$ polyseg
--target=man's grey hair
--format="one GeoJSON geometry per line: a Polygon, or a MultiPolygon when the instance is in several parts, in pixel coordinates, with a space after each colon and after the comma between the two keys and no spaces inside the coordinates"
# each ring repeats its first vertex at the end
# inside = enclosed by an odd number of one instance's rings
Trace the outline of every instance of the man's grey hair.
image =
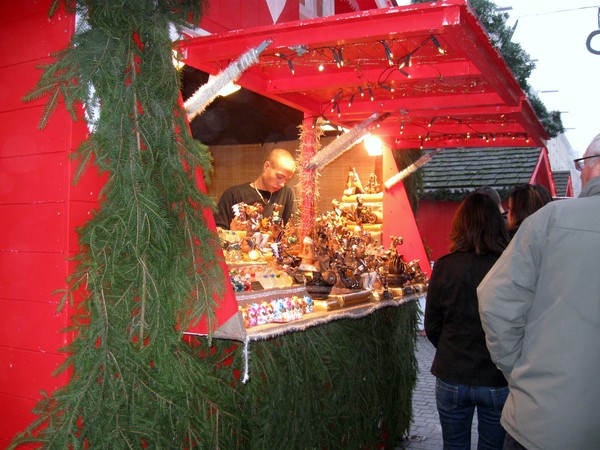
{"type": "Polygon", "coordinates": [[[588,146],[587,150],[589,151],[590,155],[600,155],[600,134],[596,135],[588,146]]]}

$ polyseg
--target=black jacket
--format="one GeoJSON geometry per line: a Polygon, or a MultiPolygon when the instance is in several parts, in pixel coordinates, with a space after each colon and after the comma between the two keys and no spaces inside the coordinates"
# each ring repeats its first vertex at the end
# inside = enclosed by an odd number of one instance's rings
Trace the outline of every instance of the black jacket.
{"type": "Polygon", "coordinates": [[[478,256],[473,252],[454,252],[440,258],[435,264],[430,280],[426,302],[425,319],[425,330],[428,338],[436,348],[436,352],[431,369],[433,375],[446,382],[476,386],[500,387],[508,385],[505,378],[492,362],[486,346],[484,334],[479,315],[476,288],[500,255],[488,255],[478,256]]]}

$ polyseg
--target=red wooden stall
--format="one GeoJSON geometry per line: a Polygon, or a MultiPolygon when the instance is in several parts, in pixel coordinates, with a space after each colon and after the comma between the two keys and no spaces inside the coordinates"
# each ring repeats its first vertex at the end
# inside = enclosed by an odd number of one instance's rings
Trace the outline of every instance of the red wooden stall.
{"type": "MultiPolygon", "coordinates": [[[[510,71],[463,0],[452,0],[432,4],[368,10],[330,17],[269,26],[271,14],[259,0],[251,2],[228,2],[212,2],[204,28],[223,31],[218,35],[191,39],[187,46],[189,64],[213,74],[223,69],[229,61],[268,38],[274,40],[257,65],[246,72],[238,82],[245,87],[305,112],[305,117],[324,115],[334,124],[353,128],[375,111],[386,116],[378,125],[378,134],[384,137],[390,149],[482,146],[486,134],[497,133],[496,145],[543,145],[545,133],[510,71]],[[228,33],[222,32],[237,26],[254,28],[228,33]],[[307,46],[306,58],[299,55],[297,45],[307,46]],[[245,11],[241,5],[256,5],[245,11]],[[327,70],[317,71],[322,62],[327,70]]],[[[70,307],[56,313],[59,297],[51,292],[65,287],[65,281],[72,268],[67,260],[77,252],[76,228],[84,223],[98,203],[98,194],[104,180],[90,169],[75,187],[72,183],[77,162],[69,158],[87,132],[84,121],[73,122],[63,107],[59,107],[44,130],[37,129],[45,100],[25,104],[20,100],[34,86],[42,72],[36,67],[49,61],[50,53],[65,48],[74,30],[74,17],[61,12],[48,20],[49,0],[26,0],[19,2],[0,1],[0,10],[0,250],[0,448],[34,419],[30,412],[43,390],[48,392],[65,383],[67,374],[54,378],[51,373],[65,358],[58,350],[70,337],[60,331],[69,324],[70,307]]],[[[424,259],[419,237],[401,182],[387,192],[386,213],[406,220],[390,221],[384,234],[399,234],[415,244],[406,257],[424,259]]],[[[280,21],[296,19],[298,2],[287,1],[280,21]]],[[[384,171],[389,178],[397,171],[388,153],[384,171]]]]}

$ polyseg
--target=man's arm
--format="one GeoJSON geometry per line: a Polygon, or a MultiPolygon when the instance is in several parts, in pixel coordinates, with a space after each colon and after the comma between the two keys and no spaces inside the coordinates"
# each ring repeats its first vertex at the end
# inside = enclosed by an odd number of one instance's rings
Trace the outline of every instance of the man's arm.
{"type": "Polygon", "coordinates": [[[528,312],[534,300],[540,264],[539,240],[544,231],[539,230],[535,231],[535,222],[526,221],[521,227],[501,257],[489,272],[480,284],[477,290],[481,322],[486,336],[486,343],[493,361],[508,379],[515,363],[521,354],[524,334],[528,312]]]}

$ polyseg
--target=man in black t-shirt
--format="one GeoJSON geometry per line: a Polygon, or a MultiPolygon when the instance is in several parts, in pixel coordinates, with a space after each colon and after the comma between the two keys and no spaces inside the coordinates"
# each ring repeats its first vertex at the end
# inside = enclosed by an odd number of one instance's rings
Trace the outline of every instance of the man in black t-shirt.
{"type": "Polygon", "coordinates": [[[293,189],[285,185],[295,173],[296,168],[295,159],[287,150],[276,148],[270,152],[264,163],[262,173],[255,181],[230,187],[224,191],[218,203],[218,211],[215,218],[217,226],[228,230],[234,217],[233,206],[241,202],[251,205],[257,203],[264,206],[263,217],[270,217],[273,212],[273,204],[283,205],[282,217],[285,224],[289,220],[294,210],[295,197],[293,189]]]}

